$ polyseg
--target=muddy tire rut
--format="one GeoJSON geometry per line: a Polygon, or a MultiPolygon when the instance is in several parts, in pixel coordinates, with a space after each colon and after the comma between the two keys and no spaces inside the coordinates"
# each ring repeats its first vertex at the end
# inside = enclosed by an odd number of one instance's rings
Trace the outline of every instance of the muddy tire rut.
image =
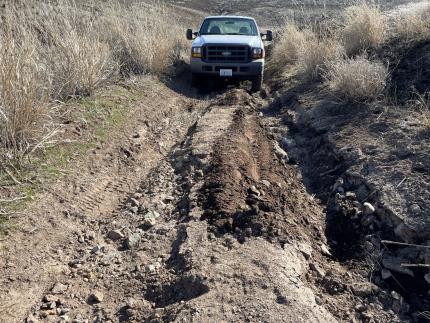
{"type": "Polygon", "coordinates": [[[316,322],[357,321],[357,317],[376,318],[380,321],[395,321],[395,315],[365,304],[365,298],[373,295],[377,287],[367,281],[367,277],[336,261],[330,252],[325,235],[326,228],[325,209],[306,189],[299,168],[289,162],[288,154],[282,149],[258,109],[268,105],[268,100],[239,89],[229,90],[203,98],[188,88],[176,92],[155,80],[147,80],[147,95],[131,114],[129,123],[104,147],[99,147],[78,166],[75,175],[54,185],[32,210],[22,225],[2,247],[0,291],[0,312],[1,322],[171,322],[316,322]]]}

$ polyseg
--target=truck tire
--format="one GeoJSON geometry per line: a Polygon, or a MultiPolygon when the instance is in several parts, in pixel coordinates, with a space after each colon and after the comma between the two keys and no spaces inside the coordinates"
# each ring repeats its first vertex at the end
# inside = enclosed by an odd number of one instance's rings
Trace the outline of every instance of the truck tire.
{"type": "Polygon", "coordinates": [[[264,73],[260,74],[259,75],[252,78],[252,83],[251,92],[257,92],[261,90],[263,83],[263,74],[264,73]]]}

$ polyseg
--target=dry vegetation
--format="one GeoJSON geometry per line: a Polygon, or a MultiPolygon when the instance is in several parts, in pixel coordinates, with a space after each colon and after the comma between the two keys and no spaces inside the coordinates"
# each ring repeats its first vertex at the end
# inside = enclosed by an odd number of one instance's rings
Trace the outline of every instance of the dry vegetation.
{"type": "Polygon", "coordinates": [[[49,134],[50,108],[53,102],[63,102],[71,98],[92,95],[97,88],[132,74],[152,73],[159,74],[166,73],[180,56],[185,47],[180,27],[172,22],[171,14],[167,8],[159,4],[148,5],[142,4],[126,5],[110,2],[105,2],[91,6],[81,6],[71,1],[61,0],[52,5],[33,0],[19,3],[15,1],[8,2],[3,13],[4,17],[0,32],[0,159],[20,157],[34,148],[49,134]]]}
{"type": "Polygon", "coordinates": [[[287,23],[284,29],[280,31],[279,40],[274,49],[273,62],[281,71],[294,70],[297,77],[301,79],[318,79],[321,75],[328,88],[342,101],[371,101],[381,97],[389,80],[390,75],[387,67],[380,61],[369,59],[373,51],[389,41],[398,40],[410,42],[416,42],[430,38],[430,5],[424,7],[417,11],[406,11],[390,18],[383,13],[378,6],[363,2],[345,9],[342,24],[328,22],[323,28],[321,23],[317,25],[307,24],[300,28],[294,23],[287,23]]]}
{"type": "Polygon", "coordinates": [[[422,124],[426,131],[430,131],[430,92],[423,94],[417,94],[417,97],[416,104],[421,111],[422,115],[422,124]]]}
{"type": "Polygon", "coordinates": [[[294,24],[287,24],[284,30],[281,31],[279,41],[274,50],[273,63],[278,66],[294,66],[299,74],[306,79],[317,79],[326,71],[328,62],[340,59],[343,55],[343,47],[336,41],[328,37],[324,37],[321,32],[317,33],[310,29],[301,30],[294,24]]]}
{"type": "Polygon", "coordinates": [[[386,66],[379,62],[372,62],[365,56],[361,56],[356,58],[348,58],[332,62],[325,76],[329,89],[341,99],[345,101],[363,101],[374,100],[381,96],[382,93],[385,88],[388,77],[388,71],[386,66]]]}
{"type": "Polygon", "coordinates": [[[340,30],[341,37],[340,35],[341,42],[345,48],[347,55],[354,55],[360,53],[360,52],[369,48],[375,48],[384,42],[386,35],[387,26],[385,17],[378,7],[374,5],[369,5],[365,3],[364,3],[350,7],[345,10],[344,19],[344,27],[340,30]]]}
{"type": "Polygon", "coordinates": [[[414,42],[424,40],[430,38],[430,3],[424,7],[416,11],[403,13],[393,22],[394,27],[393,30],[393,36],[403,41],[410,42],[414,42]]]}

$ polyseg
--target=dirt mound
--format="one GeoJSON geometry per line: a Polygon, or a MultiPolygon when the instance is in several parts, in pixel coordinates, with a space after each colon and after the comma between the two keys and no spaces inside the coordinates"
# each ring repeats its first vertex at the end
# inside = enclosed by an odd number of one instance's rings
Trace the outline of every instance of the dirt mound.
{"type": "Polygon", "coordinates": [[[210,165],[210,172],[205,179],[205,183],[202,189],[202,197],[204,213],[203,217],[221,233],[229,232],[237,234],[241,240],[251,236],[263,236],[283,244],[299,239],[307,241],[312,241],[316,244],[322,240],[322,227],[320,210],[306,193],[303,186],[300,182],[300,176],[295,169],[285,163],[288,157],[282,149],[274,149],[273,139],[269,138],[259,122],[255,112],[245,107],[236,111],[228,133],[214,148],[214,157],[210,165]]]}

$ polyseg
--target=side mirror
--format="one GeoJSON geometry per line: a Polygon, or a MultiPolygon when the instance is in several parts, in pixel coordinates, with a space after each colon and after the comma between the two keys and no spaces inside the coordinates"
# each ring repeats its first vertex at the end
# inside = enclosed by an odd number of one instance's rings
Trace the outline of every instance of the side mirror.
{"type": "Polygon", "coordinates": [[[268,30],[266,32],[266,41],[272,41],[273,39],[273,35],[272,31],[268,30]]]}
{"type": "Polygon", "coordinates": [[[192,29],[187,29],[186,34],[186,36],[188,40],[192,40],[193,38],[193,33],[192,29]]]}

